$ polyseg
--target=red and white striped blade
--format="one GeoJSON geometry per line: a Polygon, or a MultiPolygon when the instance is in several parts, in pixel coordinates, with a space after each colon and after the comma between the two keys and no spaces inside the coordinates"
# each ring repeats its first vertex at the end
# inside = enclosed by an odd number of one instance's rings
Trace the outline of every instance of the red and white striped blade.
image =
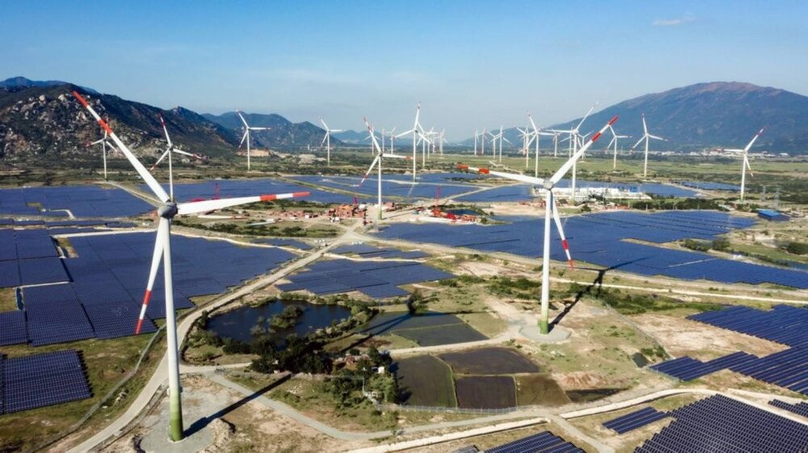
{"type": "Polygon", "coordinates": [[[571,269],[574,269],[574,263],[571,257],[567,240],[565,236],[562,223],[560,217],[558,213],[558,209],[554,194],[551,193],[552,206],[546,209],[551,209],[554,221],[560,237],[561,238],[562,246],[565,252],[571,269]]]}
{"type": "Polygon", "coordinates": [[[550,180],[553,185],[557,184],[572,167],[577,160],[588,150],[591,145],[597,141],[607,129],[610,126],[616,122],[619,116],[615,116],[594,135],[566,162],[555,173],[550,180]]]}
{"type": "Polygon", "coordinates": [[[160,264],[163,257],[165,246],[165,238],[168,233],[169,224],[167,219],[161,217],[158,226],[150,271],[146,289],[144,296],[140,313],[135,331],[136,335],[140,333],[152,292],[153,287],[160,264]]]}
{"type": "Polygon", "coordinates": [[[372,162],[372,163],[369,168],[364,175],[358,186],[362,186],[362,185],[365,181],[378,162],[379,160],[379,156],[377,155],[372,162]]]}
{"type": "Polygon", "coordinates": [[[372,140],[373,146],[375,151],[381,156],[382,152],[377,140],[374,132],[373,129],[369,123],[366,118],[363,118],[369,133],[372,140]]]}
{"type": "Polygon", "coordinates": [[[285,199],[304,197],[309,196],[311,192],[293,192],[295,193],[274,194],[243,197],[201,201],[184,203],[178,205],[178,214],[183,215],[197,214],[235,206],[259,202],[264,202],[285,199]]]}
{"type": "Polygon", "coordinates": [[[744,153],[747,153],[754,143],[763,132],[764,130],[764,128],[763,128],[758,131],[758,132],[753,138],[750,142],[744,149],[744,153]]]}
{"type": "Polygon", "coordinates": [[[72,91],[74,96],[90,113],[98,123],[109,135],[113,140],[119,149],[126,157],[144,181],[161,202],[165,202],[169,201],[169,197],[163,188],[128,148],[119,138],[110,127],[77,91],[72,91]]]}

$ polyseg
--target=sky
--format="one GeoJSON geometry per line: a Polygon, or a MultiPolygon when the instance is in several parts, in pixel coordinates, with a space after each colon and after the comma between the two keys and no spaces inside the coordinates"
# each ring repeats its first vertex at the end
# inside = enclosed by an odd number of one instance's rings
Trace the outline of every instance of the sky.
{"type": "Polygon", "coordinates": [[[528,109],[541,126],[581,117],[596,101],[599,109],[630,98],[699,82],[741,81],[808,94],[808,1],[676,1],[548,2],[526,1],[424,1],[286,2],[204,1],[72,2],[40,0],[4,2],[0,16],[0,79],[20,75],[35,80],[64,80],[163,108],[180,105],[203,114],[238,110],[260,113],[278,113],[295,122],[325,120],[331,128],[363,129],[363,115],[377,128],[411,128],[416,104],[422,102],[421,123],[427,128],[446,129],[447,139],[465,139],[477,128],[524,125],[528,109]]]}

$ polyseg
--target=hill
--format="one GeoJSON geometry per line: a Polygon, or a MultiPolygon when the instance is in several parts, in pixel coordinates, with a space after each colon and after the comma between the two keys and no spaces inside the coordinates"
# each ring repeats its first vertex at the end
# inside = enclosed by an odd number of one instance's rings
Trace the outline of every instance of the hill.
{"type": "MultiPolygon", "coordinates": [[[[714,82],[696,84],[659,93],[648,94],[612,105],[591,115],[580,129],[584,133],[598,129],[615,115],[621,116],[615,128],[619,134],[630,135],[635,139],[625,141],[626,145],[633,144],[642,134],[641,114],[645,113],[650,133],[669,139],[666,143],[655,143],[657,149],[681,151],[688,151],[714,147],[743,147],[761,127],[766,127],[766,131],[755,144],[755,151],[787,152],[791,154],[808,154],[808,97],[780,89],[737,82],[714,82]]],[[[505,136],[515,144],[522,143],[515,128],[509,128],[505,136]]],[[[548,128],[568,129],[579,122],[578,118],[567,122],[553,125],[548,128]]],[[[463,143],[473,145],[473,140],[466,139],[463,143]]],[[[543,139],[543,146],[550,143],[550,139],[543,139]]]]}
{"type": "MultiPolygon", "coordinates": [[[[250,126],[261,127],[270,127],[268,131],[257,131],[252,133],[253,146],[268,148],[282,148],[286,149],[311,147],[315,148],[321,145],[325,133],[323,129],[307,121],[300,123],[293,123],[280,115],[274,114],[242,113],[250,126]]],[[[230,131],[240,140],[243,134],[243,124],[236,112],[228,112],[220,115],[203,114],[203,118],[220,125],[230,131]]],[[[345,145],[332,135],[331,142],[332,147],[345,145]]]]}
{"type": "Polygon", "coordinates": [[[81,87],[60,82],[56,83],[30,84],[26,86],[7,86],[0,90],[0,157],[5,163],[28,162],[40,160],[52,162],[86,157],[95,151],[87,148],[87,144],[104,136],[98,126],[70,93],[73,89],[85,94],[99,114],[108,119],[111,126],[135,153],[142,156],[152,156],[166,146],[159,115],[164,117],[173,142],[179,147],[195,152],[211,155],[233,152],[238,142],[231,132],[193,112],[182,107],[166,110],[140,103],[125,100],[113,95],[95,94],[81,87]]]}

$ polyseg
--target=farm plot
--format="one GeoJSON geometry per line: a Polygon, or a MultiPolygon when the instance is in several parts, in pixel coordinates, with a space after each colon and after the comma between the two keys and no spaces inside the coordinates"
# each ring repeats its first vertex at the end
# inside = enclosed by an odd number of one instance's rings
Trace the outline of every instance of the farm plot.
{"type": "Polygon", "coordinates": [[[565,392],[555,380],[549,374],[532,374],[516,376],[516,389],[517,399],[519,406],[539,405],[546,406],[559,406],[572,402],[565,392]]]}
{"type": "Polygon", "coordinates": [[[484,408],[491,409],[516,407],[516,391],[513,377],[507,376],[472,376],[470,377],[458,377],[456,380],[456,388],[458,403],[458,407],[465,408],[484,408]]]}
{"type": "Polygon", "coordinates": [[[519,353],[510,349],[498,347],[491,347],[453,353],[448,353],[438,356],[443,360],[451,365],[453,371],[457,374],[490,375],[525,373],[536,373],[540,371],[537,365],[519,353]]]}
{"type": "Polygon", "coordinates": [[[396,374],[402,397],[403,404],[410,405],[449,407],[457,406],[450,367],[435,357],[426,355],[402,359],[397,362],[396,374]]]}
{"type": "Polygon", "coordinates": [[[365,326],[359,329],[357,333],[380,335],[395,333],[397,335],[413,341],[420,346],[432,346],[484,340],[488,339],[487,337],[465,323],[456,316],[442,313],[430,312],[418,315],[412,315],[403,312],[401,313],[387,313],[376,317],[365,326]]]}

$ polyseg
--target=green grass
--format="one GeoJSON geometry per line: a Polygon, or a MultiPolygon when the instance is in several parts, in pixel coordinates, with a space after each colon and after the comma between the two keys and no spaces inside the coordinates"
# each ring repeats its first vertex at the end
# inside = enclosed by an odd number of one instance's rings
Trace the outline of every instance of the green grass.
{"type": "Polygon", "coordinates": [[[0,312],[12,311],[17,310],[16,297],[16,292],[15,288],[0,288],[0,312]]]}

